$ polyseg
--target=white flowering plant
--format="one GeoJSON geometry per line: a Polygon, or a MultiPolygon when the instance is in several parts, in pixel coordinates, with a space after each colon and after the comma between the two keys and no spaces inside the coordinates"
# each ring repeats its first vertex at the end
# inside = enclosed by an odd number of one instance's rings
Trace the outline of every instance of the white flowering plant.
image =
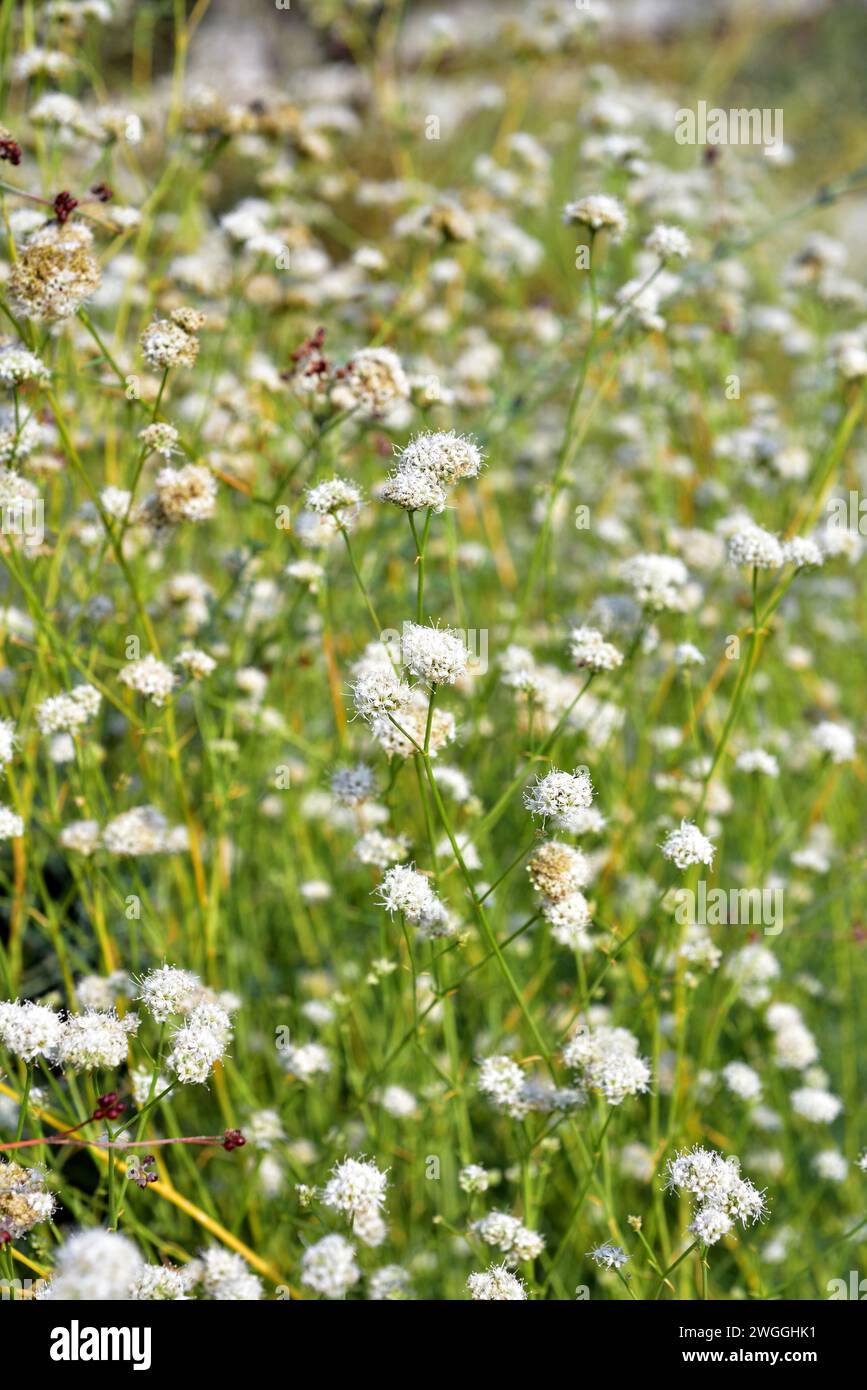
{"type": "Polygon", "coordinates": [[[865,14],[858,6],[765,7],[716,36],[709,85],[725,73],[740,106],[764,108],[775,80],[786,87],[786,136],[764,146],[681,142],[674,114],[699,88],[693,6],[672,9],[664,72],[647,63],[645,6],[454,5],[441,15],[391,0],[314,0],[300,7],[30,0],[0,11],[0,1293],[26,1265],[45,1300],[567,1301],[578,1286],[607,1301],[811,1298],[865,1247],[861,1056],[866,1045],[862,554],[867,473],[867,319],[857,161],[865,14]],[[796,84],[811,40],[827,58],[796,84]]]}

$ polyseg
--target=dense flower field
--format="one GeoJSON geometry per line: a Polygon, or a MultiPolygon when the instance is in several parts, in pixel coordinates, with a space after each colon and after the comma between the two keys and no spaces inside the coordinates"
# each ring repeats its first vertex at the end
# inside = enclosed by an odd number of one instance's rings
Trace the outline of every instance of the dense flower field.
{"type": "Polygon", "coordinates": [[[431,9],[355,0],[263,7],[259,21],[288,61],[271,84],[244,75],[250,24],[184,1],[29,0],[1,6],[0,337],[0,1280],[12,1299],[828,1299],[864,1257],[865,910],[863,489],[867,486],[866,194],[846,59],[864,47],[863,19],[847,11],[763,15],[648,38],[597,2],[431,9]],[[225,63],[204,82],[195,54],[220,31],[225,63]],[[800,88],[779,75],[798,54],[800,88]]]}

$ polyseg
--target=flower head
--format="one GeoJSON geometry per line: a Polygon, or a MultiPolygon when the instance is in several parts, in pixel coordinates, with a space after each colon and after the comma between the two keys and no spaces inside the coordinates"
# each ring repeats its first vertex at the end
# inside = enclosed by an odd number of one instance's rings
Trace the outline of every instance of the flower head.
{"type": "Polygon", "coordinates": [[[202,1003],[193,1008],[185,1021],[172,1035],[172,1047],[167,1059],[167,1065],[180,1081],[186,1083],[203,1083],[207,1081],[216,1062],[222,1060],[232,1034],[231,1023],[228,1013],[215,1003],[202,1003]]]}
{"type": "Polygon", "coordinates": [[[681,228],[665,224],[657,224],[645,240],[645,247],[663,261],[674,259],[684,259],[689,256],[691,248],[690,240],[681,228]]]}
{"type": "Polygon", "coordinates": [[[198,977],[192,972],[167,965],[163,965],[147,973],[140,981],[138,998],[157,1023],[165,1023],[172,1015],[186,1015],[202,997],[203,987],[198,977]]]}
{"type": "Polygon", "coordinates": [[[8,294],[14,308],[29,318],[38,321],[58,321],[72,317],[86,299],[90,297],[100,285],[101,275],[99,264],[91,252],[92,235],[83,224],[77,222],[49,228],[34,235],[20,253],[12,266],[7,282],[8,294]]]}
{"type": "Polygon", "coordinates": [[[622,1248],[610,1242],[607,1242],[588,1252],[588,1256],[601,1268],[620,1270],[630,1259],[622,1248]]]}
{"type": "Polygon", "coordinates": [[[13,1055],[28,1063],[42,1057],[49,1061],[55,1058],[64,1026],[62,1015],[46,1006],[31,1001],[17,1002],[2,1001],[0,1005],[0,1043],[13,1055]]]}
{"type": "Polygon", "coordinates": [[[565,205],[563,212],[563,221],[568,224],[584,227],[595,233],[602,230],[610,231],[614,239],[618,241],[627,227],[627,214],[622,204],[614,197],[604,194],[591,194],[565,205]]]}
{"type": "Polygon", "coordinates": [[[774,534],[753,523],[749,523],[736,530],[729,538],[729,559],[733,565],[769,569],[780,568],[785,562],[784,548],[774,534]]]}
{"type": "Polygon", "coordinates": [[[204,324],[204,317],[196,311],[188,308],[180,308],[173,311],[170,319],[155,320],[142,333],[140,343],[145,362],[152,368],[164,371],[174,367],[191,367],[195,365],[199,351],[199,342],[194,333],[204,324]]]}
{"type": "Polygon", "coordinates": [[[550,821],[558,828],[568,831],[574,826],[576,814],[592,806],[593,788],[589,773],[585,768],[579,768],[571,773],[555,769],[540,777],[524,792],[524,804],[533,816],[538,816],[545,822],[550,821]]]}
{"type": "Polygon", "coordinates": [[[401,641],[401,653],[403,662],[408,671],[428,685],[453,684],[466,672],[468,665],[468,652],[462,638],[457,634],[448,630],[408,622],[404,624],[401,641]]]}
{"type": "Polygon", "coordinates": [[[749,1180],[741,1176],[739,1161],[735,1156],[726,1157],[697,1145],[690,1151],[680,1152],[667,1163],[667,1184],[670,1189],[688,1193],[694,1200],[693,1221],[688,1229],[705,1245],[712,1245],[731,1231],[737,1221],[745,1227],[761,1219],[765,1211],[765,1197],[749,1180]]]}
{"type": "Polygon", "coordinates": [[[614,670],[622,664],[623,656],[619,649],[605,640],[600,630],[590,627],[578,627],[571,630],[569,642],[569,652],[572,660],[577,667],[597,672],[614,670]]]}
{"type": "Polygon", "coordinates": [[[304,1253],[301,1263],[300,1282],[325,1298],[340,1299],[357,1283],[361,1276],[355,1257],[355,1250],[351,1243],[339,1234],[330,1234],[312,1245],[304,1253]]]}
{"type": "Polygon", "coordinates": [[[522,1280],[504,1265],[490,1265],[487,1271],[471,1273],[466,1281],[473,1301],[522,1301],[527,1299],[526,1289],[522,1280]]]}
{"type": "Polygon", "coordinates": [[[333,1168],[331,1177],[325,1187],[322,1200],[329,1206],[344,1213],[351,1218],[366,1212],[379,1210],[384,1204],[388,1178],[387,1173],[382,1171],[371,1160],[347,1158],[333,1168]]]}
{"type": "Polygon", "coordinates": [[[150,700],[155,706],[160,707],[165,704],[166,700],[177,683],[177,677],[169,666],[155,657],[151,652],[144,657],[130,662],[121,670],[119,677],[120,682],[150,700]]]}
{"type": "Polygon", "coordinates": [[[619,1027],[601,1026],[594,1028],[581,1027],[569,1041],[563,1051],[563,1059],[566,1065],[576,1072],[582,1084],[612,1105],[619,1105],[626,1097],[642,1093],[650,1089],[651,1071],[648,1063],[638,1055],[638,1040],[627,1030],[619,1027]]]}
{"type": "Polygon", "coordinates": [[[689,576],[683,561],[673,555],[637,555],[622,563],[619,576],[629,585],[640,603],[653,611],[683,611],[687,602],[686,588],[689,576]]]}
{"type": "Polygon", "coordinates": [[[674,862],[677,868],[684,870],[695,864],[712,865],[715,849],[711,840],[703,834],[695,823],[682,820],[680,827],[670,832],[661,846],[664,857],[674,862]]]}

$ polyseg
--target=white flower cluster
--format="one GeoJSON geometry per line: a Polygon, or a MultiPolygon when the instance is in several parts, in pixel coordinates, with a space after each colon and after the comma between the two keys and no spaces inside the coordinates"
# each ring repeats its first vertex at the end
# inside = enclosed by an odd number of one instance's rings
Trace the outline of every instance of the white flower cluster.
{"type": "Polygon", "coordinates": [[[16,839],[24,835],[25,825],[23,818],[6,806],[0,805],[0,841],[11,839],[16,839]]]}
{"type": "Polygon", "coordinates": [[[751,522],[734,531],[728,540],[729,559],[733,565],[769,569],[780,568],[785,562],[785,555],[783,546],[775,535],[751,522]]]}
{"type": "Polygon", "coordinates": [[[185,826],[170,826],[166,818],[154,807],[144,806],[122,813],[111,820],[103,830],[96,820],[82,820],[71,822],[60,832],[59,843],[63,848],[90,857],[101,847],[113,854],[121,856],[140,856],[181,851],[187,847],[188,833],[185,826]]]}
{"type": "Polygon", "coordinates": [[[737,1157],[724,1158],[719,1153],[697,1146],[688,1152],[678,1153],[668,1164],[668,1188],[689,1193],[694,1200],[693,1219],[689,1227],[690,1232],[706,1246],[713,1245],[723,1236],[731,1232],[737,1220],[745,1227],[761,1219],[765,1211],[764,1195],[749,1181],[741,1176],[737,1157]]]}
{"type": "Polygon", "coordinates": [[[29,1063],[41,1057],[51,1060],[55,1055],[63,1027],[63,1015],[48,1007],[30,1001],[18,1002],[0,1001],[0,1042],[7,1051],[29,1063]]]}
{"type": "Polygon", "coordinates": [[[370,1274],[368,1282],[368,1299],[372,1301],[400,1301],[411,1297],[411,1274],[400,1265],[390,1264],[381,1267],[370,1274]]]}
{"type": "Polygon", "coordinates": [[[623,663],[623,654],[612,644],[606,641],[601,631],[595,628],[583,626],[572,629],[570,634],[569,645],[570,657],[577,667],[597,672],[614,670],[623,663]]]}
{"type": "Polygon", "coordinates": [[[434,937],[448,934],[450,927],[448,911],[431,886],[429,879],[409,865],[396,864],[387,870],[376,892],[388,913],[402,912],[408,922],[417,927],[423,937],[434,937]]]}
{"type": "Polygon", "coordinates": [[[652,611],[684,611],[688,604],[687,586],[689,581],[689,573],[682,560],[674,556],[641,554],[624,561],[620,567],[620,577],[633,591],[638,602],[652,611]]]}
{"type": "Polygon", "coordinates": [[[383,869],[400,862],[409,855],[409,841],[404,835],[390,836],[374,829],[364,833],[354,845],[353,855],[360,863],[383,869]]]}
{"type": "Polygon", "coordinates": [[[381,490],[382,498],[410,512],[430,509],[438,513],[444,509],[448,498],[448,489],[461,479],[476,477],[481,470],[483,459],[480,449],[471,437],[449,432],[425,432],[413,438],[399,453],[397,468],[389,475],[381,490]]]}
{"type": "Polygon", "coordinates": [[[136,1034],[140,1019],[134,1014],[127,1014],[121,1019],[112,1011],[87,1010],[83,1013],[67,1016],[57,1044],[55,1058],[59,1065],[68,1067],[76,1072],[100,1069],[115,1069],[126,1063],[129,1037],[136,1034]]]}
{"type": "Polygon", "coordinates": [[[493,1211],[470,1225],[470,1231],[487,1244],[498,1248],[506,1257],[506,1266],[513,1268],[520,1263],[538,1258],[545,1247],[545,1241],[538,1233],[525,1227],[518,1218],[500,1211],[493,1211]]]}
{"type": "Polygon", "coordinates": [[[306,504],[310,511],[321,517],[332,516],[338,526],[346,527],[354,518],[361,504],[362,496],[360,489],[355,485],[335,475],[332,479],[324,481],[306,489],[306,504]]]}
{"type": "Polygon", "coordinates": [[[678,869],[685,870],[693,865],[702,864],[711,867],[716,848],[711,840],[702,833],[698,826],[691,822],[682,819],[680,827],[670,832],[661,846],[664,857],[672,861],[678,869]]]}
{"type": "Polygon", "coordinates": [[[174,367],[194,367],[199,351],[199,343],[194,333],[205,323],[204,316],[192,309],[183,307],[173,310],[170,319],[155,320],[145,328],[140,339],[142,354],[148,366],[158,370],[167,370],[174,367]]]}
{"type": "Polygon", "coordinates": [[[776,757],[762,748],[747,749],[739,753],[735,761],[736,770],[748,773],[757,773],[775,779],[779,777],[779,763],[776,757]]]}
{"type": "Polygon", "coordinates": [[[155,706],[162,707],[177,682],[177,677],[170,667],[149,652],[144,658],[131,661],[120,671],[119,680],[124,685],[149,699],[155,706]]]}
{"type": "Polygon", "coordinates": [[[200,465],[188,464],[180,469],[166,467],[160,470],[155,479],[155,490],[158,507],[158,521],[177,524],[183,521],[200,523],[211,518],[215,513],[218,488],[217,479],[209,469],[200,465]]]}
{"type": "Polygon", "coordinates": [[[156,452],[165,457],[170,457],[176,450],[179,443],[179,434],[175,427],[167,423],[157,421],[145,427],[137,433],[145,450],[156,452]]]}
{"type": "Polygon", "coordinates": [[[468,654],[466,646],[460,636],[449,630],[407,622],[403,628],[401,639],[401,655],[403,663],[409,672],[428,685],[453,684],[467,672],[468,654]]]}
{"type": "Polygon", "coordinates": [[[44,1297],[46,1301],[90,1301],[97,1302],[127,1300],[133,1287],[141,1277],[144,1263],[134,1243],[127,1236],[98,1229],[77,1232],[67,1238],[57,1252],[54,1273],[44,1297]]]}
{"type": "Polygon", "coordinates": [[[165,816],[152,806],[144,805],[122,813],[109,821],[102,832],[101,844],[109,853],[124,857],[137,857],[160,853],[169,853],[184,850],[188,845],[188,833],[185,825],[171,826],[165,816]]]}
{"type": "Polygon", "coordinates": [[[205,1002],[195,1006],[187,1016],[185,1022],[172,1034],[172,1048],[166,1060],[168,1068],[184,1083],[203,1083],[207,1081],[215,1064],[223,1058],[232,1035],[231,1021],[228,1012],[215,1002],[205,1002]]]}
{"type": "Polygon", "coordinates": [[[31,235],[13,263],[6,285],[8,296],[17,310],[33,320],[54,322],[68,318],[75,314],[81,305],[100,285],[101,273],[99,263],[91,252],[93,237],[88,228],[79,221],[60,224],[50,220],[31,235]]]}
{"type": "Polygon", "coordinates": [[[355,1250],[351,1243],[339,1234],[330,1234],[306,1249],[301,1261],[301,1283],[323,1297],[334,1299],[342,1298],[359,1280],[361,1276],[355,1257],[355,1250]]]}
{"type": "Polygon", "coordinates": [[[383,662],[372,662],[360,671],[352,688],[353,699],[357,712],[368,722],[400,711],[411,697],[411,688],[400,680],[386,656],[383,662]]]}
{"type": "Polygon", "coordinates": [[[799,537],[795,536],[784,542],[783,547],[784,562],[794,565],[798,568],[807,567],[819,567],[823,565],[825,557],[818,543],[809,537],[799,537]]]}
{"type": "Polygon", "coordinates": [[[827,1149],[815,1155],[813,1161],[813,1166],[818,1176],[826,1181],[839,1183],[845,1181],[848,1174],[849,1165],[845,1156],[836,1149],[827,1149]]]}
{"type": "Polygon", "coordinates": [[[585,227],[595,233],[602,230],[610,231],[615,240],[621,237],[627,226],[627,213],[618,199],[606,194],[592,194],[566,204],[563,210],[563,221],[568,224],[585,227]]]}
{"type": "Polygon", "coordinates": [[[529,1110],[524,1097],[525,1089],[525,1075],[521,1067],[508,1055],[495,1055],[482,1060],[478,1083],[479,1089],[498,1109],[506,1112],[514,1118],[522,1118],[529,1110]]]}
{"type": "Polygon", "coordinates": [[[239,1254],[216,1246],[207,1249],[181,1269],[147,1264],[132,1241],[125,1235],[101,1229],[76,1231],[66,1238],[58,1250],[53,1274],[47,1288],[37,1296],[44,1301],[189,1301],[196,1298],[218,1301],[257,1301],[263,1297],[263,1286],[239,1254]]]}
{"type": "Polygon", "coordinates": [[[739,999],[754,1006],[766,1003],[770,996],[770,984],[780,975],[780,966],[774,954],[768,948],[756,943],[749,943],[726,959],[725,973],[736,985],[739,999]]]}
{"type": "Polygon", "coordinates": [[[18,1002],[0,1002],[0,1043],[12,1054],[29,1063],[40,1058],[66,1066],[75,1071],[86,1071],[98,1068],[113,1069],[125,1063],[129,1037],[136,1032],[139,1024],[138,1016],[132,1014],[120,1019],[113,1010],[103,1011],[88,1009],[81,1013],[62,1013],[32,1001],[18,1002]]]}
{"type": "Polygon", "coordinates": [[[96,716],[101,704],[101,694],[90,684],[83,684],[73,688],[70,692],[48,697],[37,705],[35,713],[38,727],[42,734],[52,734],[60,732],[75,732],[96,716]]]}
{"type": "Polygon", "coordinates": [[[371,721],[371,731],[377,742],[389,758],[395,756],[410,758],[423,747],[429,734],[428,752],[431,758],[436,757],[439,750],[454,740],[457,732],[455,718],[450,711],[434,709],[432,719],[428,725],[429,699],[422,688],[413,688],[407,702],[393,718],[397,720],[398,728],[385,716],[371,721]]]}
{"type": "Polygon", "coordinates": [[[175,664],[188,673],[191,679],[198,681],[206,679],[213,673],[217,666],[216,660],[203,650],[196,648],[183,648],[174,659],[175,664]]]}
{"type": "Polygon", "coordinates": [[[691,248],[690,240],[680,227],[665,224],[657,224],[645,240],[647,250],[658,256],[660,260],[665,261],[676,258],[684,259],[689,256],[691,248]]]}
{"type": "Polygon", "coordinates": [[[204,988],[198,977],[193,972],[168,965],[164,965],[147,973],[140,981],[138,998],[156,1022],[163,1023],[174,1015],[187,1015],[204,997],[204,988]]]}
{"type": "Polygon", "coordinates": [[[630,1259],[622,1248],[610,1242],[606,1242],[588,1252],[588,1256],[601,1268],[620,1270],[630,1259]]]}
{"type": "Polygon", "coordinates": [[[806,1086],[795,1090],[790,1097],[794,1112],[811,1123],[820,1124],[831,1124],[843,1110],[843,1104],[841,1100],[823,1087],[806,1086]]]}
{"type": "MultiPolygon", "coordinates": [[[[372,643],[354,668],[353,699],[357,712],[367,721],[374,737],[388,756],[411,757],[423,746],[429,733],[428,752],[434,758],[439,749],[455,738],[455,717],[449,712],[434,708],[432,720],[428,721],[429,701],[422,688],[410,686],[400,678],[383,643],[372,643]]],[[[450,672],[456,672],[466,661],[466,648],[449,633],[418,626],[419,638],[410,633],[409,648],[419,669],[425,668],[430,676],[438,674],[444,678],[450,672]]]]}
{"type": "Polygon", "coordinates": [[[351,767],[337,769],[331,778],[331,791],[336,801],[342,805],[353,807],[376,796],[378,789],[376,775],[366,763],[359,763],[351,767]]]}
{"type": "Polygon", "coordinates": [[[458,1182],[461,1190],[469,1194],[480,1194],[488,1190],[491,1180],[491,1175],[485,1168],[477,1164],[470,1164],[460,1170],[458,1177],[458,1182]]]}
{"type": "Polygon", "coordinates": [[[765,1021],[774,1034],[774,1060],[779,1067],[801,1070],[811,1066],[817,1061],[819,1054],[814,1036],[804,1022],[799,1009],[793,1005],[782,1003],[770,1004],[765,1014],[765,1021]]]}
{"type": "MultiPolygon", "coordinates": [[[[261,1282],[250,1270],[241,1255],[218,1246],[209,1248],[179,1271],[183,1288],[193,1296],[200,1290],[203,1298],[216,1301],[260,1301],[264,1295],[261,1282]]],[[[164,1293],[150,1293],[151,1298],[165,1297],[164,1293]]],[[[137,1292],[134,1297],[143,1298],[143,1293],[137,1292]]],[[[146,1265],[146,1272],[153,1268],[146,1265]]]]}
{"type": "Polygon", "coordinates": [[[288,1043],[280,1050],[287,1072],[305,1084],[311,1081],[315,1076],[329,1074],[332,1065],[327,1049],[319,1043],[313,1042],[299,1045],[288,1043]]]}
{"type": "Polygon", "coordinates": [[[45,1188],[46,1176],[44,1170],[38,1167],[25,1167],[15,1162],[0,1158],[0,1234],[14,1241],[23,1237],[36,1225],[50,1219],[56,1208],[56,1198],[45,1188]]]}
{"type": "Polygon", "coordinates": [[[549,841],[539,846],[527,866],[532,885],[542,896],[541,908],[543,916],[552,928],[552,935],[558,943],[572,950],[589,951],[593,943],[587,931],[592,919],[589,905],[582,891],[590,876],[590,863],[582,851],[557,841],[549,841]]]}
{"type": "Polygon", "coordinates": [[[50,378],[50,372],[37,355],[25,349],[11,345],[4,345],[0,352],[0,384],[6,387],[14,387],[28,381],[47,382],[50,378]]]}
{"type": "Polygon", "coordinates": [[[652,1077],[650,1066],[638,1053],[638,1041],[633,1034],[623,1028],[603,1025],[595,1028],[582,1027],[570,1039],[562,1053],[564,1063],[576,1072],[582,1086],[605,1099],[610,1105],[618,1105],[629,1096],[643,1093],[649,1089],[652,1077]]]}
{"type": "MultiPolygon", "coordinates": [[[[678,957],[686,961],[693,970],[704,970],[710,972],[716,970],[722,958],[722,951],[715,944],[705,925],[697,923],[688,923],[677,953],[678,957]]],[[[686,979],[695,977],[688,971],[686,979]]]]}
{"type": "Polygon", "coordinates": [[[500,1054],[484,1059],[481,1063],[478,1082],[479,1089],[495,1108],[515,1119],[523,1119],[529,1112],[550,1113],[569,1111],[583,1105],[586,1099],[585,1090],[574,1087],[557,1087],[548,1081],[540,1081],[526,1075],[518,1064],[509,1056],[500,1054]]]}
{"type": "Polygon", "coordinates": [[[593,795],[593,785],[588,771],[584,768],[577,768],[571,773],[555,769],[540,777],[524,792],[524,804],[532,815],[540,817],[544,823],[550,821],[554,826],[567,832],[576,830],[576,816],[591,806],[593,795]]]}
{"type": "Polygon", "coordinates": [[[342,1213],[354,1224],[372,1216],[378,1219],[385,1200],[388,1178],[387,1172],[380,1170],[373,1161],[347,1157],[332,1169],[332,1176],[326,1184],[322,1196],[323,1203],[342,1213]]]}
{"type": "Polygon", "coordinates": [[[761,1079],[756,1070],[744,1062],[734,1061],[724,1067],[721,1074],[724,1084],[731,1093],[740,1099],[749,1102],[758,1100],[762,1093],[762,1084],[761,1079]]]}
{"type": "Polygon", "coordinates": [[[360,412],[373,417],[380,417],[409,396],[409,384],[400,360],[391,349],[384,347],[358,349],[348,363],[339,385],[332,392],[332,398],[339,407],[360,412]]]}
{"type": "Polygon", "coordinates": [[[676,645],[673,650],[673,660],[678,667],[684,670],[705,664],[705,658],[701,651],[693,644],[688,642],[684,642],[676,645]]]}
{"type": "Polygon", "coordinates": [[[491,1265],[487,1271],[471,1273],[466,1281],[473,1301],[522,1301],[528,1299],[524,1283],[504,1265],[491,1265]]]}
{"type": "Polygon", "coordinates": [[[811,736],[814,747],[821,753],[829,758],[832,763],[837,764],[854,761],[856,753],[856,743],[852,731],[844,725],[829,721],[821,721],[812,729],[811,736]]]}

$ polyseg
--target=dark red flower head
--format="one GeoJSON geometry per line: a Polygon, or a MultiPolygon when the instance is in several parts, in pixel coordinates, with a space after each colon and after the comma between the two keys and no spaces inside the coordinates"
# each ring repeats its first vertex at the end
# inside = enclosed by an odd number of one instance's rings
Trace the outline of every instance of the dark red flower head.
{"type": "Polygon", "coordinates": [[[92,1118],[96,1120],[109,1119],[116,1119],[122,1114],[125,1108],[125,1102],[119,1099],[117,1092],[110,1092],[98,1098],[97,1108],[94,1110],[92,1118]]]}
{"type": "Polygon", "coordinates": [[[57,221],[61,224],[65,224],[68,220],[72,213],[78,205],[78,200],[73,197],[68,191],[61,191],[56,196],[53,202],[54,211],[57,221]]]}
{"type": "Polygon", "coordinates": [[[21,163],[22,154],[20,146],[15,140],[8,136],[0,137],[0,160],[10,162],[13,166],[17,166],[21,163]]]}

